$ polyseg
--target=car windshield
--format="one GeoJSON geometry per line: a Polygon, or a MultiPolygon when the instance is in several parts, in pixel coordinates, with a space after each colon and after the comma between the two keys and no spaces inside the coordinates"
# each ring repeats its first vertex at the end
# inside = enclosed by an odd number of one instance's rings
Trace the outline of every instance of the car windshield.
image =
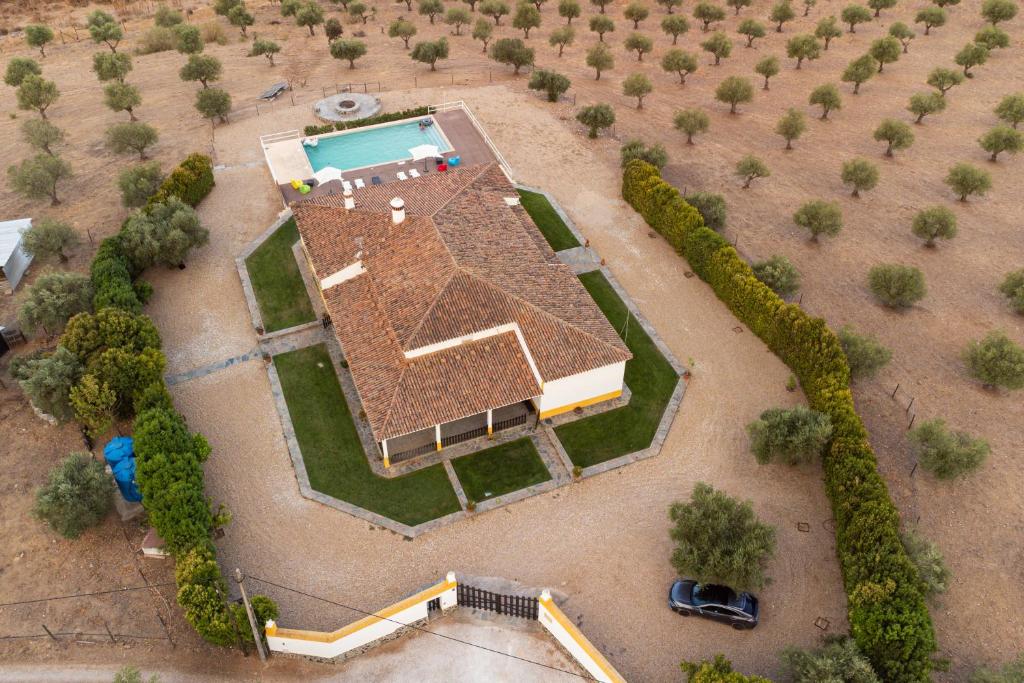
{"type": "Polygon", "coordinates": [[[717,604],[722,605],[728,605],[733,604],[736,600],[736,595],[730,588],[723,586],[704,584],[698,584],[694,586],[693,597],[693,602],[697,605],[717,604]]]}

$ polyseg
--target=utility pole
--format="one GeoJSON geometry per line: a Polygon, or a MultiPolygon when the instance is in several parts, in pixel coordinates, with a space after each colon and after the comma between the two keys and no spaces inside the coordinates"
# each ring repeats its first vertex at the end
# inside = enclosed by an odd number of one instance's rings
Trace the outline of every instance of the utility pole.
{"type": "Polygon", "coordinates": [[[239,586],[240,592],[252,631],[256,646],[261,662],[266,662],[267,656],[258,625],[257,626],[255,615],[246,592],[244,582],[244,577],[240,569],[236,567],[234,577],[239,586]]]}

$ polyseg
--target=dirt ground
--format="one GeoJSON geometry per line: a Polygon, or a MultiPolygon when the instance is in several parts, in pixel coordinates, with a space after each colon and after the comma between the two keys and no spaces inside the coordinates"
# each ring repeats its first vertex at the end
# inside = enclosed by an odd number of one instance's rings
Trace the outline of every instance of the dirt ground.
{"type": "MultiPolygon", "coordinates": [[[[285,47],[273,70],[238,42],[207,49],[221,58],[237,111],[231,124],[212,130],[191,108],[195,88],[176,77],[183,57],[173,52],[137,57],[129,80],[142,90],[141,116],[162,133],[154,155],[167,168],[191,150],[215,153],[218,188],[201,208],[213,238],[184,271],[148,274],[158,290],[150,311],[162,329],[172,373],[243,352],[253,345],[232,260],[242,244],[261,232],[279,208],[255,136],[313,122],[307,104],[339,82],[380,83],[386,110],[460,97],[469,101],[523,182],[547,188],[561,201],[680,359],[693,359],[696,373],[663,456],[409,543],[299,499],[258,362],[184,384],[176,393],[182,408],[216,445],[207,473],[212,496],[236,512],[221,553],[224,559],[368,608],[453,568],[552,585],[573,596],[568,608],[586,616],[583,627],[628,677],[672,681],[677,659],[725,651],[743,670],[777,673],[776,649],[789,642],[813,643],[819,614],[843,629],[843,600],[819,473],[752,467],[742,426],[764,408],[796,399],[782,389],[788,372],[748,332],[734,333],[735,322],[675,256],[618,200],[617,141],[583,139],[569,100],[553,106],[524,91],[526,82],[485,59],[469,36],[451,37],[452,55],[434,74],[408,60],[401,43],[379,33],[405,6],[383,3],[365,30],[369,51],[354,71],[327,56],[323,37],[276,21],[274,7],[258,6],[256,33],[273,37],[285,47]],[[671,575],[665,508],[700,478],[754,501],[760,516],[779,525],[780,540],[763,628],[738,636],[665,616],[662,593],[671,575]],[[307,79],[289,99],[255,110],[253,96],[271,83],[299,73],[307,79]],[[311,546],[321,551],[314,569],[307,562],[311,546]],[[798,520],[812,523],[810,535],[795,531],[798,520]]],[[[886,115],[909,120],[905,101],[982,26],[976,0],[950,8],[950,24],[914,39],[909,52],[852,96],[843,84],[844,108],[822,123],[805,101],[813,86],[831,81],[896,19],[910,23],[923,2],[905,3],[834,41],[822,58],[794,71],[783,42],[843,5],[828,1],[747,50],[737,40],[731,57],[715,68],[702,53],[700,70],[681,87],[657,66],[670,41],[658,29],[660,7],[641,27],[657,44],[641,65],[620,46],[629,28],[614,5],[616,67],[595,83],[583,53],[595,40],[579,19],[576,42],[559,60],[546,35],[561,23],[552,2],[543,8],[544,26],[530,33],[538,64],[569,74],[576,105],[605,101],[616,106],[618,140],[634,135],[666,144],[671,160],[665,176],[682,188],[721,192],[729,203],[728,235],[750,259],[787,254],[802,271],[804,308],[837,326],[848,323],[875,334],[895,352],[892,364],[854,392],[903,518],[941,545],[955,576],[950,590],[933,609],[943,654],[954,661],[949,680],[960,680],[971,667],[1011,659],[1024,641],[1024,623],[1012,610],[1024,597],[1021,543],[1024,406],[1018,395],[986,393],[967,377],[958,354],[966,342],[998,327],[1024,343],[1024,326],[995,291],[1003,273],[1024,265],[1016,189],[1024,179],[1020,158],[989,164],[974,140],[996,121],[990,110],[1003,94],[1024,89],[1024,58],[1017,47],[997,52],[974,78],[949,93],[950,108],[915,127],[916,144],[890,161],[869,134],[886,115]],[[989,440],[994,450],[985,468],[961,483],[941,484],[913,469],[905,428],[912,414],[918,421],[936,416],[989,440]],[[912,264],[924,270],[930,294],[908,313],[894,314],[872,303],[864,282],[868,268],[883,260],[912,264]],[[735,117],[712,98],[716,84],[727,75],[752,75],[752,64],[769,53],[782,57],[783,71],[735,117]],[[839,237],[808,244],[789,218],[800,202],[819,197],[841,202],[846,227],[839,237]],[[914,211],[932,204],[949,205],[958,215],[961,236],[933,251],[922,249],[908,229],[914,211]],[[948,166],[966,160],[991,170],[995,186],[989,196],[958,205],[941,182],[948,166]],[[849,198],[838,179],[841,162],[858,154],[878,161],[883,182],[858,200],[849,198]],[[689,148],[670,126],[673,111],[699,105],[711,115],[711,130],[689,148]],[[808,130],[789,153],[773,130],[777,117],[791,105],[809,114],[808,130]],[[764,158],[774,174],[745,192],[731,173],[736,160],[748,152],[764,158]],[[622,78],[639,69],[656,84],[640,112],[619,92],[622,78]]],[[[12,475],[3,481],[2,600],[64,584],[69,592],[136,578],[123,534],[113,521],[75,543],[55,542],[28,515],[30,492],[57,458],[80,445],[76,431],[45,428],[9,394],[5,394],[3,461],[12,475]],[[101,574],[86,566],[102,555],[101,574]]],[[[126,214],[119,204],[113,178],[130,161],[104,151],[101,131],[122,117],[106,110],[87,62],[97,47],[85,41],[49,49],[43,72],[63,90],[50,118],[69,134],[63,153],[77,171],[55,209],[0,192],[3,216],[54,215],[72,219],[85,241],[69,266],[83,269],[91,253],[88,240],[114,232],[126,214]]],[[[16,128],[29,114],[15,110],[12,91],[5,86],[0,123],[6,166],[28,155],[16,128]]],[[[44,660],[57,652],[36,641],[14,647],[18,660],[44,660]]],[[[770,2],[760,0],[722,25],[732,37],[739,19],[766,15],[770,2]]],[[[449,31],[414,16],[422,40],[449,31]]],[[[19,40],[0,39],[3,55],[30,53],[19,40]]],[[[679,44],[699,54],[700,30],[693,26],[679,44]]],[[[0,321],[10,321],[15,305],[0,301],[0,321]]],[[[1024,18],[1004,25],[1018,43],[1024,18]]],[[[504,18],[497,36],[522,35],[504,18]]],[[[291,613],[319,609],[281,600],[291,613]]],[[[198,7],[192,21],[208,21],[209,10],[198,7]]],[[[321,612],[327,626],[346,616],[321,612]]],[[[141,30],[130,21],[128,48],[141,30]]],[[[88,659],[90,646],[70,647],[88,659]]]]}

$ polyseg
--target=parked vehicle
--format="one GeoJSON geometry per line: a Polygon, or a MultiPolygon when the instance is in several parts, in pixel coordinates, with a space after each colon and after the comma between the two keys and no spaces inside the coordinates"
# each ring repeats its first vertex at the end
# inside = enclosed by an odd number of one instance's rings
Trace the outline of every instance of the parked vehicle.
{"type": "Polygon", "coordinates": [[[758,623],[759,610],[757,597],[745,592],[737,593],[729,587],[709,584],[701,584],[692,580],[676,580],[669,590],[669,605],[672,610],[683,616],[696,615],[731,625],[734,629],[753,629],[758,623]]]}

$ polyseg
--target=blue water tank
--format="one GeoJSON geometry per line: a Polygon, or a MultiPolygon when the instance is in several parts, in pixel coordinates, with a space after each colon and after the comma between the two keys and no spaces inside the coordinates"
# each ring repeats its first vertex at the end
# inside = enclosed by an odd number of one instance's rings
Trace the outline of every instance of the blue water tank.
{"type": "Polygon", "coordinates": [[[139,502],[143,499],[135,480],[135,471],[136,463],[133,450],[133,441],[131,437],[116,437],[105,445],[103,451],[106,462],[110,466],[116,483],[124,499],[130,502],[139,502]]]}

